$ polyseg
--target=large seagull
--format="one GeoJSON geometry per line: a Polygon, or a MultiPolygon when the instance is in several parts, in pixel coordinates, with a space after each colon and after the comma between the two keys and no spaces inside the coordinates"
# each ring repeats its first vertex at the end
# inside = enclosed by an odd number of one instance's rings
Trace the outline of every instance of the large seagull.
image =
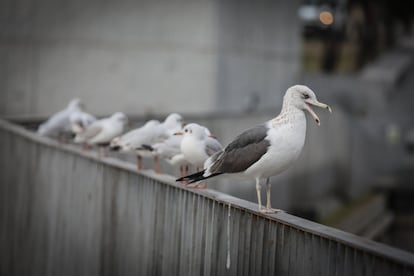
{"type": "Polygon", "coordinates": [[[270,177],[279,174],[290,166],[298,157],[304,145],[306,133],[306,122],[305,111],[309,112],[317,124],[320,125],[320,120],[316,113],[312,110],[313,106],[327,109],[332,112],[331,108],[326,104],[319,102],[315,94],[309,87],[302,85],[296,85],[291,87],[287,90],[283,99],[283,105],[280,114],[276,117],[262,124],[249,129],[240,134],[229,144],[222,150],[211,156],[204,164],[204,170],[194,174],[179,178],[177,181],[190,181],[190,183],[196,182],[222,174],[239,174],[256,179],[256,186],[259,210],[261,213],[276,213],[279,209],[272,209],[270,198],[270,177]],[[266,208],[262,206],[260,190],[260,179],[266,179],[266,187],[267,201],[266,208]]]}

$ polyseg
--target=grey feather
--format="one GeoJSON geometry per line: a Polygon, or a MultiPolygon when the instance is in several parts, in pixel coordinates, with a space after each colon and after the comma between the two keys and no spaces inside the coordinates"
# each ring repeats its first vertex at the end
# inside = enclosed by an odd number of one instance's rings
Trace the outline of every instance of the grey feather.
{"type": "Polygon", "coordinates": [[[266,152],[271,143],[266,139],[268,128],[264,125],[260,125],[247,130],[241,134],[222,151],[217,153],[211,158],[212,164],[209,170],[211,174],[224,173],[235,173],[244,171],[261,158],[266,152]]]}
{"type": "Polygon", "coordinates": [[[222,146],[215,138],[209,137],[207,138],[206,144],[205,151],[208,156],[211,156],[217,152],[222,150],[222,146]]]}

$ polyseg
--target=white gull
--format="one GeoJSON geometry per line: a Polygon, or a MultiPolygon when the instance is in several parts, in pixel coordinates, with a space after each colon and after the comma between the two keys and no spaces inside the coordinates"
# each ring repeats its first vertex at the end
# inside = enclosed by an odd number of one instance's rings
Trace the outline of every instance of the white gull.
{"type": "Polygon", "coordinates": [[[209,130],[205,127],[195,123],[192,123],[187,125],[183,128],[183,132],[178,132],[175,134],[183,134],[183,138],[181,142],[180,149],[183,154],[185,159],[195,166],[197,171],[198,171],[202,168],[205,161],[211,156],[217,152],[222,150],[222,146],[217,139],[212,136],[209,130]]]}
{"type": "Polygon", "coordinates": [[[163,130],[159,127],[161,123],[157,120],[150,120],[141,127],[132,130],[126,133],[119,137],[114,138],[111,142],[110,146],[110,150],[115,151],[119,151],[125,153],[134,153],[137,158],[137,167],[140,171],[142,168],[142,157],[149,157],[153,155],[149,152],[140,149],[144,143],[150,145],[159,141],[161,135],[163,135],[163,130]]]}
{"type": "Polygon", "coordinates": [[[172,113],[167,116],[163,123],[153,120],[148,121],[144,126],[129,132],[120,137],[115,138],[111,143],[110,148],[113,150],[118,150],[122,152],[134,152],[137,156],[137,168],[142,170],[142,157],[153,157],[154,165],[154,170],[156,173],[160,173],[158,162],[158,156],[148,148],[155,143],[163,141],[172,135],[177,129],[181,129],[183,120],[182,116],[176,113],[172,113]]]}
{"type": "MultiPolygon", "coordinates": [[[[195,166],[199,168],[202,168],[205,161],[211,156],[218,151],[222,150],[222,146],[215,138],[211,137],[211,132],[205,127],[195,123],[191,123],[186,125],[183,129],[183,138],[181,142],[180,149],[186,159],[195,166]]],[[[175,134],[181,134],[179,132],[175,134]]]]}
{"type": "Polygon", "coordinates": [[[51,116],[43,123],[38,126],[37,132],[39,135],[52,137],[55,136],[59,136],[66,133],[71,133],[71,129],[70,118],[71,114],[82,111],[83,109],[83,104],[81,100],[77,98],[71,100],[66,108],[56,113],[51,116]]]}
{"type": "Polygon", "coordinates": [[[77,111],[73,112],[72,112],[69,117],[69,121],[71,126],[71,130],[75,135],[82,132],[90,125],[97,120],[96,117],[84,111],[80,110],[77,111]]]}
{"type": "Polygon", "coordinates": [[[127,124],[128,120],[125,114],[121,112],[116,112],[110,117],[98,120],[89,125],[84,131],[77,134],[74,139],[75,143],[85,143],[89,145],[105,146],[109,144],[111,140],[118,136],[122,134],[127,124]]]}
{"type": "Polygon", "coordinates": [[[255,179],[259,209],[260,212],[269,213],[279,211],[271,208],[270,195],[270,177],[279,174],[290,166],[298,157],[304,145],[306,133],[306,119],[304,111],[308,111],[312,116],[318,125],[320,125],[320,119],[312,109],[311,106],[315,106],[328,109],[331,113],[331,108],[327,105],[318,101],[314,92],[306,86],[302,85],[296,85],[291,87],[287,90],[283,100],[283,104],[281,112],[278,116],[262,124],[245,131],[238,136],[228,145],[222,151],[218,152],[207,160],[204,165],[204,170],[198,173],[177,179],[177,181],[189,180],[190,183],[200,181],[217,175],[238,173],[255,179]],[[267,201],[266,208],[262,208],[260,189],[260,179],[266,178],[266,187],[267,201]]]}
{"type": "MultiPolygon", "coordinates": [[[[182,128],[183,122],[183,118],[180,114],[176,113],[170,113],[162,123],[158,126],[160,135],[159,136],[155,142],[159,142],[163,141],[167,139],[176,132],[182,128]]],[[[148,144],[144,144],[142,145],[136,149],[138,154],[146,154],[151,153],[148,148],[148,144]]],[[[156,173],[160,173],[160,170],[158,164],[158,156],[152,152],[154,164],[154,170],[156,173]]]]}
{"type": "Polygon", "coordinates": [[[161,142],[152,145],[147,147],[153,152],[153,154],[163,159],[173,166],[178,166],[180,171],[180,177],[184,176],[184,173],[188,174],[188,167],[190,163],[184,156],[182,152],[180,147],[183,136],[181,135],[172,135],[167,139],[161,142]]]}
{"type": "Polygon", "coordinates": [[[167,139],[172,135],[183,128],[183,118],[180,114],[176,113],[172,113],[168,115],[164,121],[160,126],[161,130],[162,133],[160,137],[160,141],[167,139]]]}

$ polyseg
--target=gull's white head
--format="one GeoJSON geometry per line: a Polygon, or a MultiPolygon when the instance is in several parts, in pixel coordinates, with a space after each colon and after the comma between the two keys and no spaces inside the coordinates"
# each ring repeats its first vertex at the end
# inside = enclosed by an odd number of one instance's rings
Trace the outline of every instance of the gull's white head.
{"type": "Polygon", "coordinates": [[[326,104],[319,102],[314,92],[308,87],[304,85],[296,85],[289,88],[286,92],[284,99],[283,105],[293,106],[299,109],[308,111],[314,119],[319,126],[320,124],[320,120],[316,113],[313,111],[312,106],[315,106],[328,109],[330,113],[332,110],[330,106],[326,104]]]}
{"type": "Polygon", "coordinates": [[[175,135],[184,135],[184,137],[190,137],[190,136],[195,138],[201,140],[205,139],[205,137],[210,136],[212,136],[210,131],[205,127],[195,123],[192,123],[185,125],[182,131],[176,132],[175,135]]]}
{"type": "Polygon", "coordinates": [[[172,114],[168,115],[164,122],[165,127],[168,129],[174,129],[178,127],[179,130],[182,127],[183,123],[183,118],[180,114],[174,113],[170,113],[172,114]]]}
{"type": "Polygon", "coordinates": [[[122,123],[124,125],[126,125],[128,123],[128,119],[126,115],[124,113],[120,112],[115,112],[117,113],[114,113],[111,117],[112,120],[122,123]]]}
{"type": "Polygon", "coordinates": [[[75,110],[82,110],[84,109],[84,105],[81,99],[77,98],[75,98],[71,100],[68,105],[68,109],[75,110]]]}
{"type": "Polygon", "coordinates": [[[198,139],[202,139],[206,136],[206,132],[205,128],[195,123],[190,123],[183,128],[184,136],[192,136],[198,139]]]}

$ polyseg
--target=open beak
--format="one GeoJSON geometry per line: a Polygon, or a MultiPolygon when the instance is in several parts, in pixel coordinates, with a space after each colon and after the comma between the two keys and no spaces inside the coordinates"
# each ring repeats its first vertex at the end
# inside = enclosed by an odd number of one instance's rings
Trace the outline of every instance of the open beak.
{"type": "Polygon", "coordinates": [[[330,106],[326,104],[317,101],[311,100],[309,101],[305,101],[306,103],[305,107],[307,111],[311,114],[317,124],[320,125],[320,120],[316,113],[315,113],[311,107],[312,105],[315,106],[322,108],[328,109],[329,112],[332,113],[332,110],[330,106]]]}
{"type": "Polygon", "coordinates": [[[183,135],[184,133],[180,131],[176,132],[175,131],[174,135],[183,135]]]}
{"type": "Polygon", "coordinates": [[[217,138],[214,134],[210,134],[207,136],[212,138],[217,139],[217,138]]]}

